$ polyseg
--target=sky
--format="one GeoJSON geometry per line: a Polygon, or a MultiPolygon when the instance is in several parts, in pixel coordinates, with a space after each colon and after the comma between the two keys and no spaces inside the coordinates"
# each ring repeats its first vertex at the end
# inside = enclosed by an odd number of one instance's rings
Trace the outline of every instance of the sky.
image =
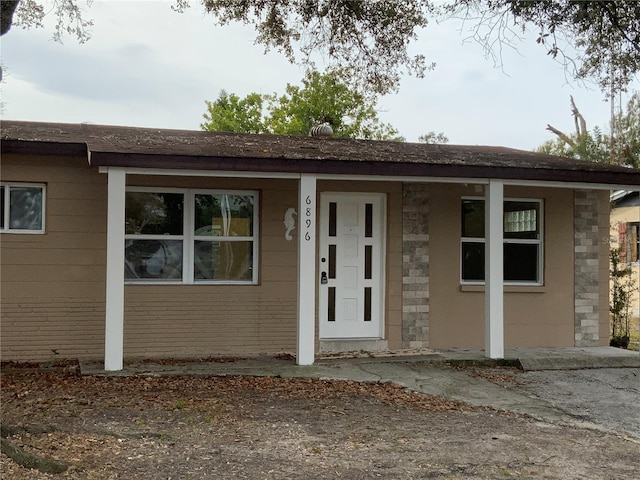
{"type": "MultiPolygon", "coordinates": [[[[23,30],[16,27],[0,38],[1,61],[3,68],[1,95],[3,119],[71,123],[87,123],[198,130],[206,108],[205,100],[214,101],[222,88],[243,97],[252,92],[283,93],[287,83],[300,85],[305,69],[289,63],[279,52],[265,53],[263,46],[254,44],[255,30],[242,25],[216,26],[213,17],[204,13],[197,0],[184,14],[174,12],[169,1],[105,1],[95,0],[85,14],[94,21],[89,42],[82,44],[67,36],[62,44],[52,41],[53,28],[23,30]]],[[[460,22],[451,21],[438,24],[433,22],[422,32],[410,51],[423,54],[437,66],[423,78],[403,77],[399,91],[378,99],[380,121],[393,125],[407,141],[417,141],[420,135],[429,132],[443,132],[452,144],[503,146],[531,150],[556,137],[546,129],[547,123],[568,133],[574,130],[569,97],[573,96],[589,127],[609,128],[610,106],[596,85],[579,84],[569,79],[561,66],[553,61],[535,41],[534,32],[514,50],[508,49],[503,52],[501,68],[485,56],[481,45],[463,39],[468,36],[460,22]]]]}

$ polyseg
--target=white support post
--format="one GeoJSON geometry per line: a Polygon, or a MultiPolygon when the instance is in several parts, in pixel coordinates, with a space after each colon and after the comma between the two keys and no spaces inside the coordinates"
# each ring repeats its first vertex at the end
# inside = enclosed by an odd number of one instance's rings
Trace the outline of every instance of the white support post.
{"type": "Polygon", "coordinates": [[[296,361],[297,365],[313,365],[315,357],[315,322],[316,272],[316,175],[302,174],[299,181],[298,232],[298,314],[297,343],[296,361]]]}
{"type": "Polygon", "coordinates": [[[106,310],[105,333],[105,371],[118,371],[123,369],[124,306],[124,246],[125,224],[125,183],[126,175],[124,170],[109,168],[108,175],[107,248],[106,283],[106,310]]]}
{"type": "Polygon", "coordinates": [[[490,180],[486,187],[485,200],[485,356],[494,359],[504,358],[504,330],[503,245],[503,207],[504,196],[502,180],[490,180]]]}

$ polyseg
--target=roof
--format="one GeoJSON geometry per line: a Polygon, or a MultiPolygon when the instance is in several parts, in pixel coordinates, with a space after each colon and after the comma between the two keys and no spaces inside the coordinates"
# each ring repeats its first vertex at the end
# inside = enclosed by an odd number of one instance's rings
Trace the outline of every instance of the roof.
{"type": "Polygon", "coordinates": [[[620,166],[599,164],[533,152],[502,147],[431,144],[315,137],[305,137],[177,130],[98,125],[4,121],[0,123],[3,153],[74,155],[87,155],[91,165],[143,168],[306,173],[329,174],[513,179],[587,183],[611,185],[640,186],[640,171],[620,166]]]}
{"type": "Polygon", "coordinates": [[[636,206],[640,206],[640,191],[618,190],[610,194],[610,199],[614,206],[614,208],[627,207],[636,206]]]}

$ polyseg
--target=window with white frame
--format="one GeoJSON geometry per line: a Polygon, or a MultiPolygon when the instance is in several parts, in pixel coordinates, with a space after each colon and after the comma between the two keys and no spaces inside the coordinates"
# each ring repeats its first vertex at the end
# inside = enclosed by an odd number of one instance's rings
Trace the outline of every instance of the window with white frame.
{"type": "Polygon", "coordinates": [[[258,195],[256,191],[228,191],[131,188],[126,191],[125,212],[125,281],[130,282],[155,283],[159,282],[182,283],[233,283],[250,284],[257,283],[258,195]]]}
{"type": "MultiPolygon", "coordinates": [[[[504,240],[504,282],[515,284],[542,284],[542,247],[543,243],[542,218],[543,205],[541,200],[517,199],[505,199],[504,204],[503,229],[504,240]]],[[[469,198],[462,200],[461,217],[461,279],[463,283],[483,283],[485,279],[485,206],[484,199],[469,198]]]]}
{"type": "Polygon", "coordinates": [[[0,232],[7,233],[26,233],[35,234],[44,233],[45,229],[45,185],[41,184],[19,183],[2,183],[0,186],[0,232]]]}

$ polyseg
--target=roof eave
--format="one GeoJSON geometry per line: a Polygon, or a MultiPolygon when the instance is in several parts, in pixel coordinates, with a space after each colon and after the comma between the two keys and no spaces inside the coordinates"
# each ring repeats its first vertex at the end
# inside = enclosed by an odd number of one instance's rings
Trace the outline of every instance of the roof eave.
{"type": "Polygon", "coordinates": [[[212,170],[246,172],[267,172],[367,176],[406,177],[492,178],[497,179],[584,183],[640,186],[640,176],[634,171],[600,171],[531,167],[520,167],[516,168],[500,166],[450,164],[444,163],[388,162],[368,161],[364,160],[350,161],[330,159],[302,159],[255,157],[230,157],[142,154],[102,152],[93,151],[91,155],[91,162],[93,166],[175,170],[212,170]]]}

